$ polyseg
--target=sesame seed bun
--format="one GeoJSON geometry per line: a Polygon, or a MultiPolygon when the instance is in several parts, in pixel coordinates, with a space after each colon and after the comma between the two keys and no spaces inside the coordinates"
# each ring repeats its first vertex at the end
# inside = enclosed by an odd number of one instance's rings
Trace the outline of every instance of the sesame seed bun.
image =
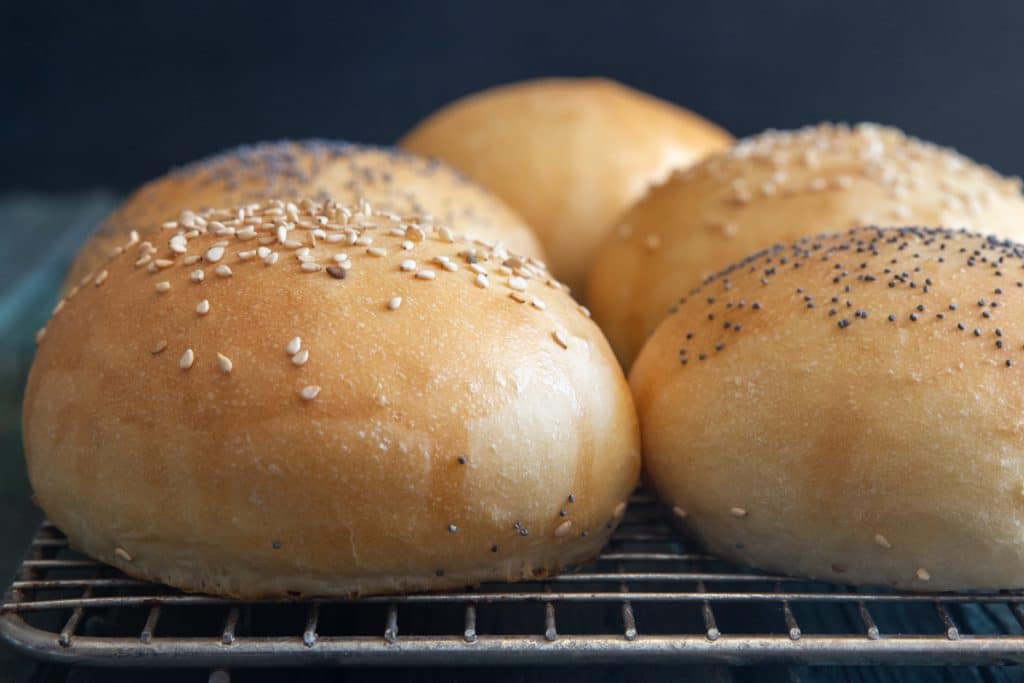
{"type": "Polygon", "coordinates": [[[968,228],[1024,240],[1024,205],[1018,179],[1006,179],[952,151],[908,137],[894,128],[865,124],[852,127],[825,124],[790,132],[770,131],[739,142],[735,147],[671,178],[622,216],[601,247],[589,276],[589,304],[624,366],[628,367],[644,342],[680,295],[704,278],[755,251],[815,233],[872,225],[937,225],[968,228]]]}
{"type": "Polygon", "coordinates": [[[181,211],[240,205],[269,200],[329,199],[354,206],[365,199],[373,208],[405,215],[415,215],[492,242],[503,242],[512,252],[544,259],[540,244],[523,219],[494,196],[441,163],[395,149],[321,140],[271,142],[239,147],[186,165],[140,187],[106,218],[92,238],[80,250],[66,280],[65,290],[97,268],[136,229],[144,238],[165,222],[176,219],[181,211]]]}
{"type": "Polygon", "coordinates": [[[544,576],[596,555],[620,517],[639,472],[638,426],[627,384],[600,330],[538,262],[381,212],[304,201],[298,206],[276,202],[236,210],[187,213],[148,242],[132,242],[61,303],[41,335],[24,402],[24,434],[29,473],[39,504],[77,548],[134,576],[190,590],[240,597],[392,593],[544,576]]]}
{"type": "Polygon", "coordinates": [[[594,253],[612,220],[645,193],[650,184],[662,181],[672,169],[690,165],[709,153],[723,149],[733,141],[729,133],[687,110],[612,81],[596,79],[538,79],[489,89],[453,102],[424,120],[399,143],[415,153],[443,159],[490,189],[525,217],[544,244],[553,274],[568,283],[577,297],[582,297],[586,271],[594,253]]]}
{"type": "Polygon", "coordinates": [[[757,254],[727,269],[687,295],[676,312],[663,321],[637,359],[629,378],[641,419],[646,473],[660,495],[712,552],[729,559],[788,574],[858,584],[885,584],[915,590],[991,589],[1024,587],[1024,434],[1024,381],[1024,247],[973,233],[933,229],[860,228],[844,234],[819,236],[757,254]]]}

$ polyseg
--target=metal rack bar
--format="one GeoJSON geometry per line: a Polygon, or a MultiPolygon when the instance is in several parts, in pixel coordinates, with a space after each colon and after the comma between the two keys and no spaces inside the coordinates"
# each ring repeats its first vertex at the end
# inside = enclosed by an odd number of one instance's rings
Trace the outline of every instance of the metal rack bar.
{"type": "MultiPolygon", "coordinates": [[[[829,603],[851,603],[859,601],[880,603],[938,602],[948,604],[979,603],[1005,603],[1004,599],[989,594],[925,593],[892,594],[886,593],[865,593],[850,595],[838,593],[790,592],[779,593],[767,592],[732,593],[728,592],[629,592],[631,602],[693,603],[716,602],[757,603],[806,602],[829,603]]],[[[506,603],[510,602],[541,603],[552,601],[567,603],[622,602],[622,592],[556,592],[548,593],[531,591],[522,593],[508,592],[456,593],[442,594],[415,594],[396,596],[375,596],[347,599],[323,599],[324,603],[398,604],[487,603],[506,603]]],[[[149,606],[155,604],[170,606],[229,606],[237,603],[233,600],[199,595],[155,594],[150,595],[56,599],[31,602],[11,602],[0,605],[0,614],[48,611],[60,609],[149,606]]],[[[255,600],[248,605],[295,604],[296,600],[255,600]]]]}
{"type": "Polygon", "coordinates": [[[395,602],[388,605],[384,635],[385,641],[392,644],[396,643],[398,638],[398,606],[395,602]]]}
{"type": "Polygon", "coordinates": [[[320,603],[314,600],[310,605],[307,611],[307,619],[302,638],[303,644],[307,647],[313,647],[316,643],[318,637],[317,630],[319,615],[320,603]]]}
{"type": "MultiPolygon", "coordinates": [[[[623,626],[623,633],[625,638],[630,641],[635,640],[638,634],[633,606],[630,600],[627,599],[622,602],[621,611],[623,626]]],[[[624,581],[619,584],[619,592],[625,594],[629,594],[629,589],[628,584],[624,581]]],[[[617,568],[620,574],[622,570],[621,562],[617,568]]]]}
{"type": "MultiPolygon", "coordinates": [[[[545,628],[544,633],[545,639],[550,642],[557,640],[558,636],[556,622],[555,604],[552,602],[545,602],[545,628]]],[[[545,585],[545,592],[550,594],[551,590],[550,585],[545,585]]]]}
{"type": "Polygon", "coordinates": [[[864,601],[860,599],[857,603],[859,615],[865,627],[867,638],[871,640],[878,640],[881,634],[879,629],[864,601]]]}
{"type": "MultiPolygon", "coordinates": [[[[84,615],[84,606],[79,606],[74,609],[71,615],[60,632],[58,639],[60,645],[66,647],[70,645],[75,632],[84,615]]],[[[83,591],[82,598],[86,600],[90,598],[92,593],[92,589],[88,587],[83,591]]]]}
{"type": "Polygon", "coordinates": [[[747,663],[766,661],[820,663],[988,663],[1024,661],[1024,593],[903,593],[887,590],[837,591],[835,586],[731,567],[711,556],[690,551],[663,520],[670,516],[641,494],[604,552],[583,572],[513,585],[492,585],[459,592],[351,599],[238,601],[190,594],[128,578],[110,567],[75,554],[55,527],[43,526],[0,607],[0,635],[20,650],[45,659],[117,666],[201,666],[225,672],[236,666],[361,665],[506,665],[693,661],[747,663]],[[836,635],[805,634],[793,611],[797,603],[814,607],[853,605],[863,623],[836,635]],[[889,611],[910,604],[931,604],[943,629],[940,634],[926,621],[918,630],[882,636],[870,609],[886,604],[889,611]],[[731,612],[768,606],[776,616],[781,609],[786,631],[758,634],[722,633],[716,608],[729,603],[731,612]],[[526,609],[543,606],[543,631],[525,635],[503,632],[501,611],[483,634],[478,631],[479,612],[493,603],[526,609]],[[704,628],[656,624],[640,637],[636,612],[638,604],[665,607],[690,604],[699,607],[704,628]],[[965,633],[948,606],[956,604],[980,614],[973,605],[1005,605],[1021,625],[997,622],[998,633],[965,633]],[[399,636],[399,609],[414,623],[444,605],[461,610],[461,621],[445,634],[399,636]],[[128,614],[145,622],[140,633],[128,638],[78,634],[87,613],[114,620],[128,614]],[[342,636],[331,621],[320,619],[325,606],[379,606],[386,611],[383,634],[376,618],[365,627],[357,622],[370,612],[353,609],[342,636]],[[282,607],[300,607],[293,633],[280,637],[282,607]],[[618,607],[597,621],[579,608],[597,603],[618,607]],[[44,629],[38,615],[59,616],[60,631],[44,629]],[[224,620],[219,629],[208,624],[210,609],[223,609],[224,620]],[[174,608],[175,621],[158,630],[167,608],[174,608]],[[201,616],[204,623],[194,627],[188,618],[201,616]],[[574,633],[578,623],[586,632],[574,633]]]}
{"type": "Polygon", "coordinates": [[[477,641],[476,622],[476,605],[472,603],[465,605],[463,639],[468,643],[472,643],[477,641]]]}
{"type": "MultiPolygon", "coordinates": [[[[788,601],[783,599],[782,603],[784,619],[786,626],[788,635],[791,640],[797,640],[802,636],[802,631],[797,622],[788,601]]],[[[776,583],[775,589],[777,593],[782,593],[781,583],[776,583]]]]}
{"type": "Polygon", "coordinates": [[[236,631],[238,622],[240,615],[240,608],[236,606],[230,608],[222,631],[221,642],[225,645],[230,645],[234,643],[236,638],[236,631]]]}
{"type": "MultiPolygon", "coordinates": [[[[719,639],[721,635],[715,616],[710,603],[707,599],[703,599],[701,608],[705,629],[705,634],[708,641],[715,641],[719,639]]],[[[703,598],[706,594],[706,589],[703,582],[697,583],[697,593],[703,598]]]]}
{"type": "Polygon", "coordinates": [[[152,641],[162,610],[161,606],[155,605],[149,610],[145,624],[139,636],[140,642],[147,644],[152,641]]]}
{"type": "Polygon", "coordinates": [[[954,621],[948,611],[944,604],[936,602],[935,607],[936,611],[944,628],[946,636],[949,640],[957,640],[960,636],[959,628],[954,621]]]}

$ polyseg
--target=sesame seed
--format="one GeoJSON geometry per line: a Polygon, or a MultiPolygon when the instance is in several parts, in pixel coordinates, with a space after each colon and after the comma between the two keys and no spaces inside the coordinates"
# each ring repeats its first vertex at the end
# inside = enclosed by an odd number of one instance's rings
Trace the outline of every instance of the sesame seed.
{"type": "Polygon", "coordinates": [[[325,270],[330,276],[336,279],[345,279],[347,273],[347,269],[337,265],[328,266],[325,270]]]}
{"type": "Polygon", "coordinates": [[[166,340],[159,340],[154,346],[151,350],[151,354],[156,355],[160,353],[166,349],[168,344],[166,340]]]}
{"type": "Polygon", "coordinates": [[[194,353],[192,349],[188,347],[179,359],[179,368],[183,370],[190,369],[194,363],[194,353]]]}
{"type": "Polygon", "coordinates": [[[224,374],[230,374],[233,368],[233,363],[228,357],[219,352],[216,354],[217,368],[224,374]]]}
{"type": "Polygon", "coordinates": [[[171,286],[168,281],[161,281],[156,283],[155,288],[156,293],[165,293],[170,290],[171,286]]]}
{"type": "Polygon", "coordinates": [[[568,341],[564,334],[560,331],[556,330],[552,334],[553,339],[563,348],[568,350],[568,341]]]}
{"type": "Polygon", "coordinates": [[[414,244],[412,241],[408,240],[404,240],[401,244],[403,250],[411,250],[414,248],[414,244]]]}
{"type": "Polygon", "coordinates": [[[373,256],[378,257],[383,257],[387,255],[387,249],[380,247],[370,247],[366,249],[366,253],[373,256]]]}
{"type": "Polygon", "coordinates": [[[509,292],[509,297],[519,303],[526,303],[528,300],[525,295],[517,291],[509,292]]]}
{"type": "Polygon", "coordinates": [[[196,306],[195,310],[198,315],[206,315],[210,310],[210,304],[207,299],[203,299],[196,306]]]}
{"type": "Polygon", "coordinates": [[[220,261],[225,252],[225,248],[222,246],[214,246],[207,250],[204,256],[206,260],[212,263],[220,261]]]}
{"type": "Polygon", "coordinates": [[[458,455],[457,460],[458,464],[463,465],[467,464],[467,457],[464,455],[458,455]]]}
{"type": "Polygon", "coordinates": [[[204,271],[201,269],[196,269],[191,272],[189,276],[192,283],[199,283],[203,281],[204,277],[204,271]]]}
{"type": "Polygon", "coordinates": [[[387,304],[387,308],[392,311],[396,310],[401,306],[402,302],[402,297],[396,296],[390,299],[387,304]]]}
{"type": "Polygon", "coordinates": [[[295,336],[287,343],[285,351],[289,355],[294,355],[300,351],[301,347],[301,339],[299,336],[295,336]]]}
{"type": "Polygon", "coordinates": [[[530,300],[530,305],[539,310],[545,310],[546,306],[543,302],[535,297],[530,300]]]}
{"type": "Polygon", "coordinates": [[[527,284],[526,280],[521,277],[515,276],[510,276],[507,283],[508,287],[514,290],[523,291],[527,288],[527,284]]]}
{"type": "Polygon", "coordinates": [[[187,252],[187,240],[183,234],[176,234],[169,239],[169,245],[172,252],[179,254],[183,254],[187,252]]]}
{"type": "Polygon", "coordinates": [[[458,265],[453,262],[449,261],[442,262],[442,267],[449,272],[457,272],[459,269],[458,265]]]}
{"type": "Polygon", "coordinates": [[[129,562],[133,561],[132,555],[127,552],[124,548],[120,547],[116,547],[114,551],[116,556],[124,561],[129,562]]]}
{"type": "Polygon", "coordinates": [[[591,318],[591,312],[587,307],[582,305],[578,305],[577,310],[583,315],[588,318],[591,318]]]}
{"type": "Polygon", "coordinates": [[[733,507],[729,509],[731,515],[737,518],[744,518],[748,515],[748,511],[743,508],[737,507],[733,507]]]}
{"type": "Polygon", "coordinates": [[[305,365],[309,358],[309,353],[308,349],[302,349],[292,355],[291,360],[292,364],[296,366],[301,366],[305,365]]]}
{"type": "Polygon", "coordinates": [[[320,272],[324,268],[319,264],[311,262],[303,262],[300,267],[303,272],[311,273],[314,272],[320,272]]]}
{"type": "Polygon", "coordinates": [[[618,503],[612,512],[612,519],[620,519],[625,512],[626,508],[626,504],[624,501],[618,503]]]}
{"type": "Polygon", "coordinates": [[[300,397],[306,401],[311,401],[317,397],[321,391],[321,387],[316,385],[307,385],[300,390],[300,397]]]}
{"type": "Polygon", "coordinates": [[[163,269],[168,268],[174,265],[174,261],[167,259],[156,259],[153,263],[154,266],[159,269],[163,269]]]}
{"type": "Polygon", "coordinates": [[[417,266],[415,260],[411,259],[406,259],[401,262],[399,266],[400,270],[408,272],[415,270],[417,266]]]}
{"type": "Polygon", "coordinates": [[[232,276],[233,272],[229,266],[225,264],[220,264],[215,268],[215,272],[219,277],[226,278],[232,276]]]}
{"type": "Polygon", "coordinates": [[[474,283],[481,288],[489,288],[489,281],[486,275],[479,272],[474,279],[474,283]]]}
{"type": "Polygon", "coordinates": [[[427,280],[431,280],[435,279],[436,275],[436,271],[429,269],[424,269],[416,272],[415,277],[418,279],[427,280]]]}
{"type": "Polygon", "coordinates": [[[687,512],[680,507],[674,505],[673,510],[673,514],[680,519],[686,519],[688,515],[687,512]]]}
{"type": "Polygon", "coordinates": [[[277,263],[279,256],[277,252],[271,252],[268,256],[263,259],[266,266],[271,266],[277,263]]]}
{"type": "Polygon", "coordinates": [[[891,549],[892,547],[891,543],[881,534],[876,534],[874,537],[874,542],[881,547],[887,549],[891,549]]]}
{"type": "Polygon", "coordinates": [[[573,524],[571,520],[564,520],[559,526],[555,528],[554,533],[555,538],[561,538],[567,536],[571,532],[573,524]]]}
{"type": "Polygon", "coordinates": [[[918,568],[915,573],[916,578],[920,580],[925,582],[930,581],[931,577],[930,573],[926,569],[922,568],[918,568]]]}
{"type": "Polygon", "coordinates": [[[456,525],[452,523],[453,524],[449,524],[447,528],[449,532],[453,534],[457,532],[457,527],[456,525]]]}

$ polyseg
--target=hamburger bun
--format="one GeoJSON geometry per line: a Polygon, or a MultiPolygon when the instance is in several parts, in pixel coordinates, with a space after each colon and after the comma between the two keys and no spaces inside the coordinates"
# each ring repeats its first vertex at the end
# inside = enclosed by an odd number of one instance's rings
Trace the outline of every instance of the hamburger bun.
{"type": "Polygon", "coordinates": [[[936,225],[971,228],[1024,240],[1024,206],[1018,178],[1008,179],[949,150],[911,138],[893,128],[864,124],[853,127],[827,124],[790,132],[771,131],[739,142],[732,150],[710,158],[655,189],[621,218],[599,251],[589,276],[589,304],[624,366],[628,367],[644,342],[680,295],[704,278],[755,251],[815,233],[872,225],[936,225]]]}
{"type": "Polygon", "coordinates": [[[593,254],[613,219],[644,194],[649,186],[664,179],[671,170],[690,165],[707,154],[727,147],[733,139],[725,131],[687,110],[607,79],[541,79],[497,87],[452,102],[419,124],[399,144],[417,154],[440,158],[490,189],[521,214],[536,231],[548,255],[552,273],[570,285],[577,297],[582,297],[585,274],[593,254]]]}
{"type": "Polygon", "coordinates": [[[756,254],[728,268],[687,294],[677,311],[663,321],[637,359],[629,378],[641,419],[646,475],[662,497],[712,553],[771,571],[824,580],[924,590],[1010,589],[1024,587],[1024,380],[1024,247],[979,234],[939,229],[869,228],[811,238],[756,254]]]}
{"type": "Polygon", "coordinates": [[[189,212],[148,241],[133,240],[58,307],[42,334],[24,400],[23,426],[29,475],[40,505],[78,549],[133,576],[190,590],[243,598],[404,592],[545,576],[597,554],[623,511],[639,470],[638,426],[627,384],[599,329],[538,262],[390,214],[304,200],[298,206],[277,201],[224,211],[189,212]]]}
{"type": "Polygon", "coordinates": [[[108,216],[92,238],[80,250],[66,280],[66,290],[101,265],[115,248],[127,241],[130,230],[138,230],[144,239],[166,222],[175,220],[182,211],[236,206],[269,200],[330,199],[353,206],[367,200],[372,208],[404,215],[415,215],[492,242],[503,242],[512,252],[543,259],[540,244],[523,220],[494,196],[442,164],[395,149],[319,140],[273,142],[240,147],[190,163],[142,186],[108,216]]]}

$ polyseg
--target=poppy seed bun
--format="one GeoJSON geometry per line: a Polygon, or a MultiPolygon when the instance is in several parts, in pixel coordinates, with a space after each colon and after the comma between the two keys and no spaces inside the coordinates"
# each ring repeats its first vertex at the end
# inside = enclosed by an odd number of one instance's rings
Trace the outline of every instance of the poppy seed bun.
{"type": "Polygon", "coordinates": [[[807,239],[755,255],[724,271],[687,295],[676,312],[664,320],[636,360],[630,379],[641,420],[646,472],[659,494],[715,554],[772,571],[827,580],[925,590],[1018,588],[1024,586],[1024,373],[1024,256],[1021,246],[972,233],[934,229],[865,229],[807,239]]]}
{"type": "Polygon", "coordinates": [[[455,101],[424,120],[399,143],[412,152],[445,160],[495,193],[526,218],[544,245],[552,272],[572,287],[574,294],[581,298],[589,261],[611,222],[654,183],[662,181],[672,169],[690,165],[709,153],[726,148],[733,141],[729,133],[691,112],[608,79],[537,79],[489,89],[455,101]]]}
{"type": "Polygon", "coordinates": [[[638,426],[627,384],[600,330],[537,262],[456,238],[448,230],[306,201],[297,206],[274,202],[235,210],[183,214],[177,226],[126,248],[60,305],[41,336],[24,403],[24,432],[29,474],[40,505],[73,546],[136,577],[160,581],[187,590],[242,597],[384,593],[456,587],[491,579],[514,580],[543,576],[596,555],[615,524],[636,481],[639,467],[638,426]]]}
{"type": "Polygon", "coordinates": [[[825,125],[789,132],[770,131],[739,142],[731,151],[710,158],[655,189],[621,218],[600,250],[589,278],[589,304],[622,363],[628,367],[644,342],[682,292],[717,271],[755,251],[815,233],[871,225],[938,225],[973,229],[1024,240],[1024,205],[1018,179],[1008,179],[949,150],[911,138],[892,128],[863,124],[854,127],[825,125]]]}
{"type": "Polygon", "coordinates": [[[65,290],[102,264],[115,248],[126,241],[131,230],[138,230],[144,239],[166,221],[175,220],[182,211],[241,205],[269,200],[330,199],[353,206],[366,199],[373,208],[405,215],[414,215],[492,242],[503,242],[512,252],[543,259],[541,246],[525,222],[497,198],[443,164],[395,149],[319,140],[273,142],[240,147],[188,164],[142,186],[113,211],[80,251],[67,277],[65,290]]]}

